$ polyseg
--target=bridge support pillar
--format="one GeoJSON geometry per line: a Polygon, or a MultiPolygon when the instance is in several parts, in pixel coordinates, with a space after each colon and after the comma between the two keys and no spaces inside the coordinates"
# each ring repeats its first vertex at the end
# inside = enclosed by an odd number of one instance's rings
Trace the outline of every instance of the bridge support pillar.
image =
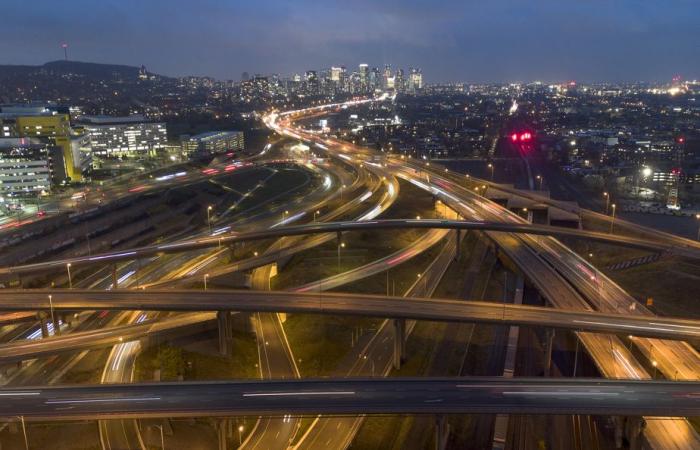
{"type": "Polygon", "coordinates": [[[643,417],[631,416],[626,418],[625,428],[625,432],[629,445],[629,450],[642,450],[642,433],[645,426],[643,417]]]}
{"type": "Polygon", "coordinates": [[[614,432],[615,449],[621,449],[623,445],[624,423],[624,418],[620,416],[613,416],[614,432]]]}
{"type": "Polygon", "coordinates": [[[551,376],[551,363],[553,343],[555,333],[553,328],[547,328],[546,331],[545,343],[544,366],[544,376],[551,376]]]}
{"type": "Polygon", "coordinates": [[[449,434],[449,425],[447,419],[445,415],[441,415],[436,418],[435,448],[437,450],[445,450],[449,434]]]}
{"type": "Polygon", "coordinates": [[[455,260],[459,262],[460,257],[461,237],[461,230],[457,228],[456,233],[456,247],[455,260]]]}
{"type": "Polygon", "coordinates": [[[60,323],[65,320],[62,319],[62,314],[55,313],[54,316],[55,321],[52,321],[53,325],[54,333],[57,337],[61,334],[60,325],[60,323]]]}
{"type": "Polygon", "coordinates": [[[37,315],[40,325],[42,338],[46,338],[49,337],[48,326],[48,322],[47,315],[45,312],[41,312],[37,314],[37,315]]]}
{"type": "Polygon", "coordinates": [[[227,425],[228,419],[223,419],[218,422],[217,426],[218,442],[218,450],[228,450],[227,441],[227,425]]]}
{"type": "Polygon", "coordinates": [[[393,365],[396,370],[400,369],[403,361],[405,361],[406,355],[406,323],[405,319],[393,319],[394,333],[394,342],[393,365]]]}
{"type": "Polygon", "coordinates": [[[218,331],[219,343],[219,352],[225,356],[229,356],[232,352],[232,331],[231,316],[229,311],[218,311],[217,314],[218,331]]]}

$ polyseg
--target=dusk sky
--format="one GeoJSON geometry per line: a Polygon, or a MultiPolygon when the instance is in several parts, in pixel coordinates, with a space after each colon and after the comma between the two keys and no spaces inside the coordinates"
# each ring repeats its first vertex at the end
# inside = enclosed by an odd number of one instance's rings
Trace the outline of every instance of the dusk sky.
{"type": "Polygon", "coordinates": [[[422,67],[426,82],[455,81],[593,81],[666,80],[679,73],[685,78],[700,78],[700,8],[697,0],[350,0],[341,2],[306,0],[198,0],[194,1],[106,0],[69,0],[62,2],[42,0],[4,0],[0,8],[0,23],[3,29],[0,45],[0,64],[39,64],[64,57],[59,43],[69,42],[69,59],[85,61],[147,66],[150,71],[167,75],[208,75],[223,79],[239,79],[242,72],[285,75],[342,64],[353,70],[362,62],[375,66],[422,67]]]}

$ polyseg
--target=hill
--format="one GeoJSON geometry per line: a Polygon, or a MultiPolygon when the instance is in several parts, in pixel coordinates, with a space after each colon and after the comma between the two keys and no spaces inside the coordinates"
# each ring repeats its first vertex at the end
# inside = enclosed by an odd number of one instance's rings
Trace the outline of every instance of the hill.
{"type": "MultiPolygon", "coordinates": [[[[58,60],[35,66],[23,65],[0,65],[0,79],[6,79],[20,76],[37,75],[66,75],[70,74],[92,79],[137,79],[140,68],[133,66],[73,61],[58,60]]],[[[159,78],[168,78],[163,76],[158,75],[159,78]]]]}

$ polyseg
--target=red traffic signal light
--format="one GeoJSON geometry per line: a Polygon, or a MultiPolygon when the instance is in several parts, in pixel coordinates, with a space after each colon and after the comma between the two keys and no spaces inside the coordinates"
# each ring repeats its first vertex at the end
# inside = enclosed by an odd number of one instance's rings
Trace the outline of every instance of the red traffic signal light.
{"type": "Polygon", "coordinates": [[[519,134],[517,133],[510,134],[510,138],[513,143],[520,141],[521,142],[528,142],[532,140],[533,139],[533,135],[530,131],[526,131],[519,134]]]}

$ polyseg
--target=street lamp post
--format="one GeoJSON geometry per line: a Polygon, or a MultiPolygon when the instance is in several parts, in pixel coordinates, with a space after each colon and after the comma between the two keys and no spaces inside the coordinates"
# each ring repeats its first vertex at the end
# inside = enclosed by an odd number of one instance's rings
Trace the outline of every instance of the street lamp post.
{"type": "Polygon", "coordinates": [[[612,204],[612,216],[610,230],[610,234],[613,234],[615,217],[616,205],[617,204],[612,204]]]}
{"type": "Polygon", "coordinates": [[[341,248],[345,248],[345,244],[344,242],[340,242],[337,249],[338,251],[337,256],[337,260],[338,270],[340,270],[341,256],[341,248]]]}
{"type": "Polygon", "coordinates": [[[420,280],[422,277],[424,281],[423,286],[424,284],[424,290],[423,295],[427,295],[427,277],[423,277],[423,274],[419,273],[418,272],[417,277],[420,280]]]}
{"type": "Polygon", "coordinates": [[[204,289],[206,292],[207,288],[207,281],[209,277],[209,274],[204,274],[203,280],[204,284],[204,289]]]}
{"type": "Polygon", "coordinates": [[[26,429],[26,425],[25,423],[24,416],[20,416],[20,418],[22,426],[23,436],[24,434],[25,448],[27,450],[29,450],[28,437],[26,429]]]}
{"type": "Polygon", "coordinates": [[[604,196],[606,200],[606,204],[605,213],[606,215],[609,214],[609,205],[610,197],[608,192],[604,192],[603,195],[604,196]]]}
{"type": "Polygon", "coordinates": [[[207,221],[209,229],[209,233],[211,234],[212,233],[211,216],[211,212],[213,208],[210,204],[207,208],[207,221]]]}
{"type": "MultiPolygon", "coordinates": [[[[700,241],[700,225],[698,228],[697,240],[700,241]]],[[[696,219],[700,220],[700,214],[696,214],[696,219]]]]}
{"type": "Polygon", "coordinates": [[[50,293],[48,296],[50,308],[50,315],[54,330],[54,335],[56,335],[60,334],[59,324],[55,321],[53,304],[52,301],[52,296],[50,293]]]}
{"type": "Polygon", "coordinates": [[[71,263],[67,263],[66,266],[68,278],[69,284],[69,289],[72,289],[72,280],[70,268],[71,267],[71,263]]]}
{"type": "Polygon", "coordinates": [[[243,425],[239,425],[238,429],[239,439],[239,448],[242,444],[242,433],[244,430],[244,429],[243,425]]]}
{"type": "Polygon", "coordinates": [[[159,429],[160,430],[161,444],[162,450],[165,450],[164,437],[163,425],[156,425],[159,429]]]}
{"type": "Polygon", "coordinates": [[[316,216],[320,214],[320,210],[318,210],[314,212],[313,218],[313,222],[316,222],[316,216]]]}
{"type": "Polygon", "coordinates": [[[494,172],[495,168],[493,164],[491,163],[489,163],[488,166],[491,172],[491,181],[495,180],[494,179],[494,172]]]}
{"type": "Polygon", "coordinates": [[[538,180],[539,188],[540,192],[542,190],[542,186],[543,178],[541,175],[537,175],[536,178],[538,180]]]}

